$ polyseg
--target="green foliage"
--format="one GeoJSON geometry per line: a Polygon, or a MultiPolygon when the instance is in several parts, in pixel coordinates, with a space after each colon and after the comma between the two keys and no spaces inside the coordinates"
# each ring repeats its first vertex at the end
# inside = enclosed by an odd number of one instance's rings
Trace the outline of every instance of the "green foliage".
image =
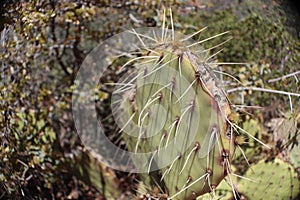
{"type": "MultiPolygon", "coordinates": [[[[191,13],[192,17],[188,16],[179,18],[182,24],[186,24],[193,25],[199,29],[208,25],[208,30],[204,32],[196,39],[203,39],[220,32],[229,31],[232,38],[232,40],[225,44],[225,48],[217,56],[218,61],[223,62],[244,62],[249,64],[242,66],[237,66],[233,67],[223,66],[226,72],[236,77],[243,85],[270,88],[274,89],[299,93],[299,88],[296,80],[290,79],[270,83],[269,81],[275,77],[282,77],[283,74],[288,74],[299,70],[298,63],[300,59],[299,42],[297,37],[289,32],[287,28],[283,24],[284,19],[278,18],[277,16],[265,17],[262,10],[260,13],[249,8],[246,13],[240,14],[233,8],[230,7],[227,9],[210,13],[205,12],[191,13]],[[278,20],[280,22],[273,23],[278,20]]],[[[251,91],[243,95],[247,96],[244,103],[254,105],[267,106],[275,99],[269,97],[267,93],[252,93],[251,91]]],[[[212,42],[204,44],[204,47],[208,48],[224,41],[224,38],[217,38],[212,42]]],[[[288,108],[286,104],[288,98],[281,96],[277,96],[277,101],[280,99],[281,104],[288,108]]],[[[189,33],[196,31],[184,26],[184,30],[189,33]]],[[[293,103],[299,107],[299,101],[293,98],[293,103]]],[[[232,95],[231,99],[240,99],[240,97],[232,95]]],[[[281,10],[275,10],[274,13],[281,12],[281,10]]],[[[233,85],[239,86],[239,83],[233,83],[233,85]]]]}
{"type": "Polygon", "coordinates": [[[32,199],[45,196],[45,197],[54,196],[57,191],[62,189],[57,186],[68,184],[63,182],[69,180],[67,175],[63,181],[60,177],[64,172],[60,171],[59,166],[64,161],[62,148],[66,151],[74,144],[70,138],[76,138],[75,131],[72,127],[72,115],[70,111],[71,105],[72,80],[81,61],[79,57],[84,57],[84,52],[93,48],[85,44],[89,42],[80,40],[80,36],[92,35],[90,31],[85,31],[94,16],[93,7],[89,8],[77,3],[61,2],[54,5],[49,1],[20,2],[13,4],[6,3],[8,12],[3,14],[13,23],[5,24],[1,39],[0,53],[1,67],[0,98],[0,125],[1,129],[0,164],[0,189],[1,197],[13,199],[26,198],[32,199]],[[84,50],[79,50],[79,46],[84,46],[84,50]],[[75,14],[70,16],[70,12],[75,14]]]}

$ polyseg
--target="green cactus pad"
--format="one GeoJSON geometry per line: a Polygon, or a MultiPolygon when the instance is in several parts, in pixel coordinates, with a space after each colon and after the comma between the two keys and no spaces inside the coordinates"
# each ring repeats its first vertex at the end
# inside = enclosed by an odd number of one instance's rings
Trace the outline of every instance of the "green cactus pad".
{"type": "Polygon", "coordinates": [[[138,168],[147,168],[153,182],[161,188],[172,199],[194,199],[203,194],[214,190],[217,186],[230,171],[230,164],[234,149],[234,137],[231,133],[228,117],[230,113],[230,107],[225,94],[218,84],[217,78],[213,73],[210,65],[201,55],[194,52],[176,42],[159,45],[146,52],[144,58],[135,64],[137,71],[130,80],[133,85],[123,96],[120,106],[124,112],[123,127],[123,137],[126,142],[129,151],[139,153],[147,153],[152,152],[152,156],[147,160],[139,160],[133,161],[138,168]],[[150,171],[159,170],[153,175],[150,171]],[[128,123],[131,119],[133,123],[128,123]]]}
{"type": "Polygon", "coordinates": [[[298,195],[300,190],[300,186],[299,181],[297,177],[297,173],[293,167],[289,164],[281,160],[276,158],[275,160],[267,162],[263,160],[256,164],[252,166],[252,170],[248,169],[245,176],[255,181],[256,182],[252,182],[248,180],[241,179],[238,185],[238,190],[249,199],[261,200],[266,199],[276,199],[280,200],[293,199],[298,195]]]}

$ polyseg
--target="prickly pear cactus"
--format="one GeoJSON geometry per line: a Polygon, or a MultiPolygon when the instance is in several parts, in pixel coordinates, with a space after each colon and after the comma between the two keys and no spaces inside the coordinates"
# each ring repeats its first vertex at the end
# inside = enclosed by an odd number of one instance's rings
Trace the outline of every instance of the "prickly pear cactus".
{"type": "Polygon", "coordinates": [[[146,168],[151,177],[151,181],[164,193],[171,199],[193,199],[205,193],[213,191],[216,187],[230,171],[230,164],[235,147],[230,121],[228,119],[230,112],[230,106],[225,94],[219,85],[218,79],[212,71],[212,65],[203,50],[198,53],[192,48],[194,44],[186,43],[187,38],[175,38],[174,33],[169,41],[164,36],[154,45],[146,49],[140,59],[135,63],[136,71],[124,79],[121,85],[128,87],[115,90],[118,92],[126,90],[122,96],[120,106],[123,112],[117,114],[124,117],[118,120],[124,125],[121,129],[129,151],[142,154],[150,153],[149,159],[133,161],[138,168],[146,168]],[[152,175],[154,170],[158,170],[156,175],[152,175]]]}
{"type": "Polygon", "coordinates": [[[246,177],[251,178],[254,182],[247,180],[243,179],[239,181],[238,188],[239,192],[246,196],[247,198],[252,199],[288,199],[294,199],[299,194],[300,188],[300,184],[297,175],[297,173],[293,167],[287,163],[281,160],[276,158],[275,160],[266,162],[268,161],[263,160],[256,164],[250,169],[246,173],[246,177]]]}

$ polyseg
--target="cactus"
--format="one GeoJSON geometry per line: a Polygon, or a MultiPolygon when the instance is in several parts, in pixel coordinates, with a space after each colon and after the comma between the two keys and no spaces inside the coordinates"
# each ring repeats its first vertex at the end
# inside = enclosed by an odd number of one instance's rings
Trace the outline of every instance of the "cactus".
{"type": "MultiPolygon", "coordinates": [[[[119,123],[122,123],[123,138],[129,151],[137,153],[146,153],[151,152],[151,156],[146,160],[137,160],[133,161],[137,168],[146,168],[150,178],[146,175],[141,175],[149,188],[153,183],[171,199],[194,199],[203,194],[214,191],[216,187],[230,171],[230,164],[235,148],[234,136],[232,132],[232,125],[228,118],[231,112],[230,106],[216,76],[212,71],[213,63],[206,56],[206,50],[195,51],[194,46],[200,43],[189,43],[188,38],[177,38],[172,28],[170,39],[166,36],[169,31],[163,27],[161,34],[162,36],[153,46],[147,47],[140,59],[134,59],[130,62],[138,60],[135,64],[136,70],[131,76],[124,79],[121,85],[126,86],[118,88],[115,93],[121,93],[121,101],[119,105],[121,109],[119,123]]],[[[222,33],[207,39],[211,39],[225,33],[222,33]]],[[[138,38],[143,36],[135,32],[138,38]]]]}
{"type": "Polygon", "coordinates": [[[294,199],[299,194],[300,184],[295,169],[289,164],[277,158],[272,161],[268,161],[262,160],[256,164],[252,166],[252,171],[250,168],[246,173],[246,177],[250,177],[255,183],[248,180],[243,179],[239,181],[238,187],[240,192],[244,195],[250,199],[286,199],[294,199]]]}

